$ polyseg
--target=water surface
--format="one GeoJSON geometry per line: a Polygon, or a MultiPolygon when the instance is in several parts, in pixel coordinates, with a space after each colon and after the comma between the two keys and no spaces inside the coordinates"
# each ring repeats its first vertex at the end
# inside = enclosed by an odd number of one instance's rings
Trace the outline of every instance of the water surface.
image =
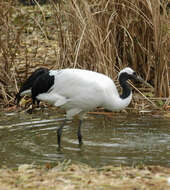
{"type": "Polygon", "coordinates": [[[47,163],[54,164],[65,159],[70,159],[74,161],[79,161],[90,164],[92,166],[97,167],[107,165],[124,165],[143,164],[169,166],[170,168],[170,119],[158,117],[134,115],[118,114],[112,117],[108,117],[103,115],[88,115],[83,124],[82,130],[83,138],[83,146],[79,149],[77,137],[77,128],[78,122],[76,119],[67,123],[63,129],[62,142],[62,148],[59,152],[57,144],[57,136],[56,131],[63,121],[64,115],[54,112],[44,111],[32,114],[32,115],[24,113],[11,113],[0,116],[0,166],[5,165],[10,167],[14,167],[21,164],[45,164],[47,163]]]}

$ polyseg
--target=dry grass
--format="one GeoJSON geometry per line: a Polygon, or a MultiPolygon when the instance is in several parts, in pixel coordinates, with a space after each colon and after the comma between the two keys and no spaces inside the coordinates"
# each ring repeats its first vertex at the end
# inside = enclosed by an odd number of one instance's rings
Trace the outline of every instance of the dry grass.
{"type": "Polygon", "coordinates": [[[64,15],[68,23],[67,28],[61,30],[63,34],[68,34],[59,38],[61,50],[60,52],[61,56],[60,62],[66,62],[70,66],[91,69],[107,74],[113,78],[118,70],[128,65],[132,67],[136,70],[148,81],[155,87],[155,94],[158,96],[168,97],[170,95],[169,82],[169,75],[168,71],[170,58],[169,55],[170,33],[169,17],[165,9],[166,4],[162,4],[163,12],[160,16],[160,2],[156,0],[149,1],[145,0],[133,0],[97,1],[79,0],[81,1],[72,0],[62,7],[60,14],[64,15]]]}
{"type": "Polygon", "coordinates": [[[47,19],[51,16],[50,7],[45,7],[45,9],[39,6],[33,7],[25,7],[13,5],[14,1],[10,0],[8,1],[0,3],[0,22],[1,26],[0,35],[0,70],[2,71],[0,74],[0,95],[1,103],[8,106],[14,104],[14,100],[15,94],[18,89],[20,85],[30,74],[34,69],[41,66],[48,67],[58,64],[56,58],[58,55],[58,45],[56,41],[56,34],[51,33],[50,35],[54,38],[53,41],[48,39],[48,33],[52,28],[53,20],[51,20],[49,26],[47,19]]]}
{"type": "MultiPolygon", "coordinates": [[[[104,73],[116,80],[117,72],[125,66],[130,66],[139,72],[145,80],[147,80],[154,88],[154,95],[161,97],[170,97],[170,91],[169,77],[170,73],[170,22],[169,24],[170,16],[166,7],[168,0],[161,4],[159,0],[116,0],[112,1],[100,0],[80,0],[60,1],[59,5],[50,0],[50,4],[43,6],[37,3],[37,6],[32,7],[22,6],[11,0],[0,2],[0,22],[1,26],[0,35],[0,68],[2,72],[0,74],[0,97],[2,104],[9,105],[13,104],[14,95],[25,78],[36,68],[40,66],[57,69],[60,68],[72,67],[89,69],[104,73]],[[160,5],[161,7],[161,15],[160,12],[160,5]]],[[[164,101],[167,107],[170,100],[164,101]]]]}
{"type": "Polygon", "coordinates": [[[119,167],[109,166],[101,168],[95,169],[83,164],[68,164],[68,162],[62,162],[64,163],[59,163],[56,167],[49,169],[49,164],[44,168],[32,165],[23,165],[19,166],[16,170],[8,169],[0,169],[0,183],[1,189],[6,190],[11,190],[9,189],[18,190],[46,190],[44,189],[53,190],[70,190],[74,189],[93,190],[97,189],[104,190],[116,189],[117,190],[130,190],[134,189],[143,190],[147,189],[152,190],[166,190],[170,189],[170,169],[157,166],[139,167],[119,167]]]}

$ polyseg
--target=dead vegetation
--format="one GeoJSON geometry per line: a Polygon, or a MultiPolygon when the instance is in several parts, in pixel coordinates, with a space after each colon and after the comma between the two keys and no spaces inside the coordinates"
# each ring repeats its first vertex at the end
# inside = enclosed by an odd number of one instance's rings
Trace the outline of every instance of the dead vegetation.
{"type": "MultiPolygon", "coordinates": [[[[0,1],[0,23],[1,27],[0,34],[0,103],[7,106],[13,105],[15,94],[18,90],[18,86],[23,82],[34,69],[40,66],[57,69],[60,68],[72,67],[89,69],[104,73],[116,80],[117,72],[122,68],[126,66],[130,66],[139,72],[141,76],[153,86],[154,92],[150,89],[142,89],[143,94],[147,91],[146,96],[153,97],[166,98],[170,96],[170,86],[169,81],[170,69],[170,22],[170,15],[167,8],[168,1],[150,0],[116,0],[112,1],[108,0],[99,0],[88,1],[80,0],[60,1],[60,3],[56,3],[52,0],[46,5],[40,5],[37,0],[36,6],[23,6],[12,0],[0,1]]],[[[162,105],[168,107],[170,101],[167,99],[162,99],[162,105]]]]}
{"type": "Polygon", "coordinates": [[[151,166],[143,167],[145,166],[131,167],[119,167],[109,166],[101,168],[96,169],[91,167],[84,164],[72,164],[68,161],[60,163],[55,167],[49,169],[50,165],[46,165],[46,167],[40,167],[32,165],[20,165],[16,170],[1,168],[0,171],[0,183],[1,189],[8,190],[12,189],[19,190],[42,190],[46,189],[51,190],[51,189],[56,190],[67,189],[71,190],[74,189],[93,190],[97,189],[106,190],[114,189],[119,190],[130,190],[135,189],[142,190],[146,189],[153,190],[159,190],[163,189],[166,190],[170,189],[170,169],[162,167],[156,166],[151,166]]]}

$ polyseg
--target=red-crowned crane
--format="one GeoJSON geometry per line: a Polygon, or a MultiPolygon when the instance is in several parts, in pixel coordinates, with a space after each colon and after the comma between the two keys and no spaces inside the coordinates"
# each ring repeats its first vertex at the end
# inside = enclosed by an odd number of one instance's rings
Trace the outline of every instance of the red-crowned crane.
{"type": "Polygon", "coordinates": [[[66,117],[63,123],[57,131],[58,142],[58,146],[61,147],[61,139],[62,129],[64,126],[66,121],[70,119],[75,115],[79,115],[78,139],[81,146],[82,142],[81,128],[84,114],[89,111],[97,107],[102,107],[109,110],[114,111],[121,110],[128,106],[132,98],[132,94],[131,89],[126,80],[131,79],[139,80],[140,79],[134,71],[131,68],[127,67],[120,71],[118,77],[119,83],[123,90],[121,95],[119,95],[118,91],[112,79],[107,76],[103,74],[87,70],[77,69],[69,69],[53,70],[49,70],[40,75],[33,83],[31,90],[32,94],[33,104],[36,100],[41,101],[45,101],[55,106],[63,108],[66,110],[66,117]]]}

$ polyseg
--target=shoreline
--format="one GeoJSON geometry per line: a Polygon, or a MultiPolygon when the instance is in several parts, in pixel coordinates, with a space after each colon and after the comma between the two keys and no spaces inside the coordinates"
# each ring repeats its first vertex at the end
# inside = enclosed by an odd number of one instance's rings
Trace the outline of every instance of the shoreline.
{"type": "Polygon", "coordinates": [[[10,189],[21,190],[19,189],[26,190],[34,190],[34,189],[38,190],[51,189],[55,190],[64,189],[80,189],[87,190],[99,189],[106,190],[116,188],[114,189],[121,190],[125,189],[128,190],[136,189],[141,190],[145,189],[154,190],[159,190],[163,189],[166,190],[170,189],[170,168],[168,168],[157,166],[145,166],[141,165],[135,167],[123,166],[107,166],[99,168],[93,168],[85,164],[79,163],[72,163],[70,160],[62,162],[58,162],[57,166],[51,167],[49,163],[44,166],[28,165],[27,164],[21,165],[14,169],[4,168],[0,168],[0,184],[1,188],[6,190],[10,189]]]}

